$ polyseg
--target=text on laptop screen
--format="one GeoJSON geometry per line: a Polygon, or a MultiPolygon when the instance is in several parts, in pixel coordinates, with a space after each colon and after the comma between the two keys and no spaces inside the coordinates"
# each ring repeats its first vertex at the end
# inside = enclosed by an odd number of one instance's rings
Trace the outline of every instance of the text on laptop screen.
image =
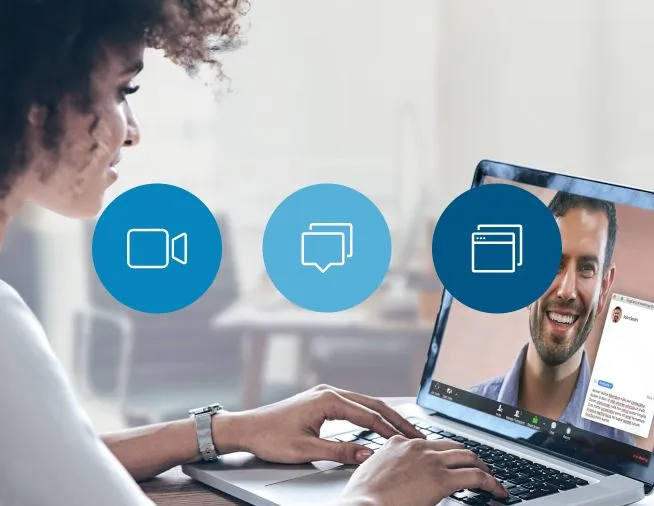
{"type": "MultiPolygon", "coordinates": [[[[654,357],[654,265],[651,260],[654,249],[654,212],[528,185],[519,184],[550,206],[561,231],[563,250],[560,270],[550,288],[528,308],[506,314],[490,314],[475,311],[454,300],[451,307],[430,389],[432,394],[485,411],[526,426],[566,437],[585,432],[601,436],[634,448],[632,454],[634,461],[649,462],[654,444],[654,368],[651,364],[654,357]]],[[[517,183],[488,178],[483,183],[517,183]]]]}

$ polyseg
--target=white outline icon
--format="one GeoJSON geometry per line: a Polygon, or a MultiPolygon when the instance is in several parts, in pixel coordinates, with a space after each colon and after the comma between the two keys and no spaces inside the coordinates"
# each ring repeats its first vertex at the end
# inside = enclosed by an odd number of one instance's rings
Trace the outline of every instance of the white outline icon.
{"type": "Polygon", "coordinates": [[[519,268],[523,263],[523,225],[519,224],[508,224],[504,225],[490,224],[480,224],[476,227],[478,231],[482,231],[484,229],[509,229],[516,228],[516,239],[518,244],[517,249],[518,258],[516,264],[519,268]]]}
{"type": "Polygon", "coordinates": [[[518,224],[481,224],[476,228],[479,229],[471,234],[471,271],[474,273],[515,273],[517,266],[523,266],[523,226],[518,224]],[[484,245],[511,245],[511,268],[499,268],[493,269],[477,267],[475,262],[476,248],[484,245]],[[497,230],[506,229],[517,229],[516,232],[502,231],[482,231],[482,229],[493,229],[497,230]],[[518,250],[516,259],[516,249],[518,250]]]}
{"type": "Polygon", "coordinates": [[[309,231],[301,233],[301,266],[315,267],[323,274],[332,267],[345,265],[346,258],[351,258],[353,255],[353,248],[354,244],[353,235],[353,227],[352,223],[330,222],[314,222],[309,225],[309,231]],[[318,263],[305,260],[305,237],[315,237],[316,236],[339,236],[341,239],[341,254],[340,259],[336,262],[330,262],[324,267],[318,263]],[[333,231],[339,228],[346,229],[346,232],[342,231],[333,231]],[[325,228],[328,230],[315,230],[320,228],[325,228]],[[350,238],[346,239],[346,233],[350,238]]]}
{"type": "Polygon", "coordinates": [[[309,230],[313,231],[317,228],[326,228],[330,229],[339,228],[346,228],[348,232],[349,238],[349,244],[348,251],[346,255],[347,258],[351,258],[353,255],[353,247],[354,243],[353,238],[353,227],[352,223],[325,223],[321,222],[319,223],[310,223],[309,230]]]}
{"type": "Polygon", "coordinates": [[[168,267],[170,263],[170,245],[172,245],[172,258],[177,262],[183,265],[188,264],[188,234],[184,232],[179,234],[169,241],[170,234],[166,229],[158,228],[134,228],[127,231],[126,244],[126,258],[128,267],[132,269],[164,269],[168,267]],[[131,259],[131,233],[163,233],[165,237],[165,263],[152,265],[132,264],[131,259]],[[176,256],[176,242],[182,238],[184,250],[182,259],[176,256]]]}
{"type": "Polygon", "coordinates": [[[172,239],[171,243],[172,245],[172,258],[182,265],[186,265],[188,261],[188,233],[180,233],[172,239]],[[183,239],[183,244],[184,248],[183,259],[176,257],[176,251],[175,244],[180,238],[183,239]]]}

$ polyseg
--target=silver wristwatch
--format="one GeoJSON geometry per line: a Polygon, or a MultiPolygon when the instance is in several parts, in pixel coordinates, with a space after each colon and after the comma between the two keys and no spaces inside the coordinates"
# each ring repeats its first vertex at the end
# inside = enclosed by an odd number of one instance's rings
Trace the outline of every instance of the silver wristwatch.
{"type": "Polygon", "coordinates": [[[217,414],[223,410],[223,405],[216,403],[196,409],[189,410],[189,416],[195,420],[197,437],[199,449],[203,460],[208,461],[214,461],[218,459],[218,454],[213,443],[212,434],[212,426],[211,421],[213,416],[217,414]]]}

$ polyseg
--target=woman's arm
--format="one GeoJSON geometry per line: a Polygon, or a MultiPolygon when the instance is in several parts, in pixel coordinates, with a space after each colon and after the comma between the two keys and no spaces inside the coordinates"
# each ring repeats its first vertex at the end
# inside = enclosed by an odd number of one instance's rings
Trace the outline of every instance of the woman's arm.
{"type": "MultiPolygon", "coordinates": [[[[137,481],[149,479],[175,466],[195,462],[201,460],[198,444],[194,419],[187,419],[151,425],[112,433],[102,436],[103,441],[124,466],[137,481]]],[[[239,435],[237,427],[241,414],[223,412],[212,418],[212,435],[217,451],[222,454],[231,453],[239,450],[239,435]]]]}
{"type": "MultiPolygon", "coordinates": [[[[378,399],[322,385],[277,403],[253,410],[236,413],[223,411],[212,417],[212,440],[219,454],[247,451],[265,460],[283,463],[298,463],[319,460],[330,460],[348,464],[357,464],[366,460],[373,452],[357,444],[328,441],[320,438],[320,428],[326,420],[347,420],[358,426],[367,428],[387,438],[397,434],[421,438],[422,434],[396,412],[378,399]]],[[[200,460],[200,456],[194,420],[187,419],[118,432],[104,436],[103,441],[136,480],[145,480],[175,466],[200,460]]]]}

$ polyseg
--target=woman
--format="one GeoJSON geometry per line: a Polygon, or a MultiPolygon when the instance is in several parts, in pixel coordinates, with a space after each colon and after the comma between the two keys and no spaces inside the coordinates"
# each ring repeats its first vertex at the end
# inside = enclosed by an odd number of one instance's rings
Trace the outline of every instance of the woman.
{"type": "MultiPolygon", "coordinates": [[[[93,218],[101,208],[104,192],[116,179],[122,149],[139,144],[139,128],[126,97],[139,89],[132,82],[141,67],[145,47],[162,49],[169,58],[190,71],[203,62],[221,70],[208,47],[217,42],[230,45],[238,34],[239,0],[0,0],[0,245],[9,221],[28,200],[70,218],[93,218]]],[[[172,467],[200,459],[194,422],[189,419],[96,437],[49,345],[42,328],[17,292],[0,281],[0,373],[0,505],[151,505],[134,481],[146,479],[172,467]]],[[[350,464],[366,462],[355,472],[339,504],[432,505],[458,488],[481,487],[502,496],[504,491],[475,456],[458,445],[424,441],[417,430],[381,402],[365,396],[321,386],[271,406],[240,413],[222,413],[212,418],[212,438],[219,453],[247,450],[267,460],[288,463],[327,459],[350,464]],[[393,439],[371,459],[369,450],[354,444],[327,442],[318,437],[320,427],[326,419],[346,419],[393,439]]]]}

